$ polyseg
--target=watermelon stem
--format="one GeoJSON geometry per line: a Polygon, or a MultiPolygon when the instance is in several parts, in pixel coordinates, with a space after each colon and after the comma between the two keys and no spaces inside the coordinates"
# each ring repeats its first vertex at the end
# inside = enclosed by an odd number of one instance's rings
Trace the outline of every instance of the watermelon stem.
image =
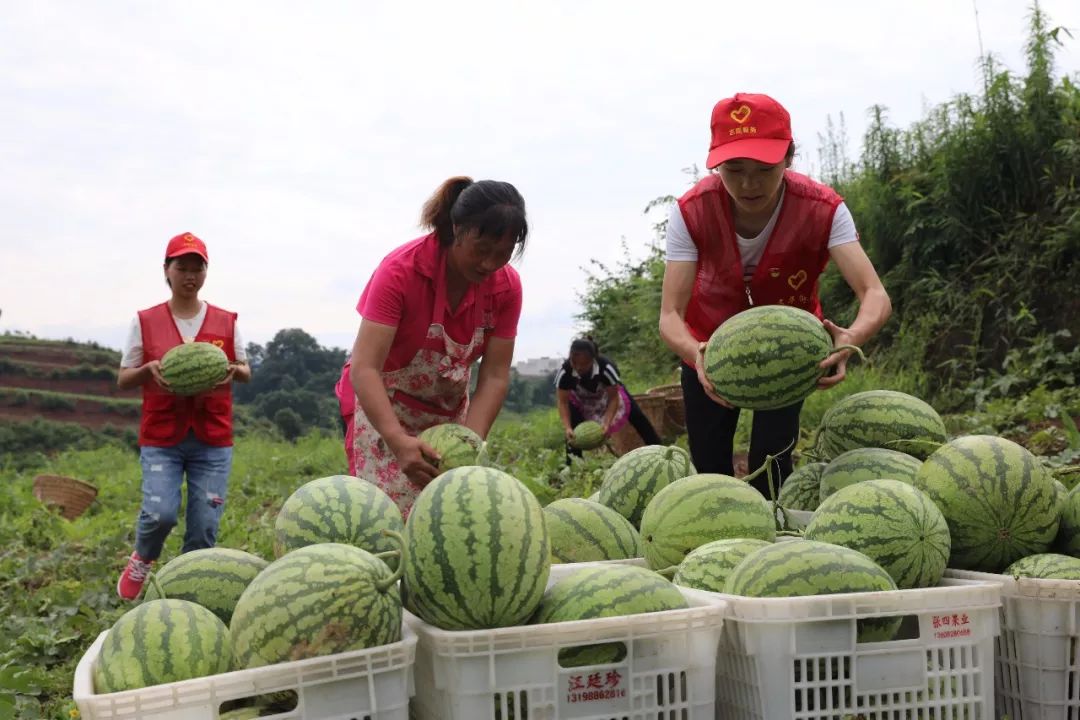
{"type": "Polygon", "coordinates": [[[677,570],[679,566],[677,565],[673,565],[666,568],[659,570],[654,571],[660,575],[670,580],[672,579],[677,570]]]}
{"type": "Polygon", "coordinates": [[[159,599],[167,599],[167,597],[163,590],[155,573],[151,572],[148,579],[151,585],[155,591],[159,599]]]}
{"type": "Polygon", "coordinates": [[[398,532],[387,529],[383,529],[381,534],[394,540],[399,546],[400,550],[387,551],[391,553],[399,553],[399,561],[396,571],[389,577],[382,581],[375,584],[375,587],[381,592],[385,592],[399,581],[403,575],[407,557],[406,543],[402,535],[398,532]]]}
{"type": "Polygon", "coordinates": [[[382,560],[393,557],[399,557],[401,554],[401,550],[396,549],[394,550],[390,550],[374,554],[374,558],[375,557],[382,560]]]}
{"type": "Polygon", "coordinates": [[[862,361],[866,362],[866,357],[862,350],[858,346],[846,344],[834,347],[827,355],[827,357],[844,350],[850,350],[857,354],[862,361]]]}

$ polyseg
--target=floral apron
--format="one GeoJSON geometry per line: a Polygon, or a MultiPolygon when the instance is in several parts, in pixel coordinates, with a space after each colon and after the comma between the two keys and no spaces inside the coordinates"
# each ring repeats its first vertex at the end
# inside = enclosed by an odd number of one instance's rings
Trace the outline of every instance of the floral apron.
{"type": "MultiPolygon", "coordinates": [[[[447,334],[443,325],[446,305],[445,255],[438,264],[435,280],[436,292],[434,314],[424,342],[411,361],[400,369],[380,374],[397,419],[407,433],[414,436],[432,426],[449,422],[464,423],[469,403],[468,393],[472,363],[482,355],[486,342],[486,333],[493,328],[493,294],[474,285],[475,291],[485,293],[474,302],[475,329],[468,344],[457,343],[447,334]]],[[[376,484],[396,503],[406,518],[423,487],[409,479],[401,470],[396,458],[357,403],[354,419],[354,453],[357,476],[376,484]]]]}

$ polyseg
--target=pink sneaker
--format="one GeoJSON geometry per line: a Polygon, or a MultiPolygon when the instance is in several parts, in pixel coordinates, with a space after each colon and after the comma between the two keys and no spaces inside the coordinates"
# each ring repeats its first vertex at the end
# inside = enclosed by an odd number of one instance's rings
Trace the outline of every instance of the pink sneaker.
{"type": "Polygon", "coordinates": [[[144,561],[137,553],[133,551],[124,570],[120,576],[117,585],[117,593],[122,599],[133,601],[138,597],[146,581],[154,561],[144,561]]]}

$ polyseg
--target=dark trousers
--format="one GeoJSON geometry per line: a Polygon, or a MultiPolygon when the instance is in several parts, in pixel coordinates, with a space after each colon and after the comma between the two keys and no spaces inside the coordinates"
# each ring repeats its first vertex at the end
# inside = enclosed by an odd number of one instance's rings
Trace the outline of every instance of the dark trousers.
{"type": "MultiPolygon", "coordinates": [[[[694,369],[683,363],[681,376],[689,444],[693,463],[699,473],[716,473],[734,476],[733,453],[733,441],[740,413],[739,408],[727,408],[714,402],[706,395],[694,369]]],[[[799,433],[799,417],[802,405],[802,401],[793,405],[775,410],[754,411],[748,460],[749,471],[753,472],[764,464],[766,454],[778,455],[773,468],[774,481],[778,489],[783,480],[792,472],[791,451],[799,433]]],[[[770,495],[767,476],[764,472],[750,483],[768,499],[770,495]]]]}
{"type": "MultiPolygon", "coordinates": [[[[638,433],[645,445],[659,445],[663,443],[656,430],[632,396],[628,396],[630,404],[630,411],[628,422],[638,433]]],[[[570,412],[571,426],[575,427],[585,419],[580,410],[571,403],[570,412]]],[[[569,464],[571,455],[582,457],[582,451],[567,444],[567,463],[569,464]]]]}

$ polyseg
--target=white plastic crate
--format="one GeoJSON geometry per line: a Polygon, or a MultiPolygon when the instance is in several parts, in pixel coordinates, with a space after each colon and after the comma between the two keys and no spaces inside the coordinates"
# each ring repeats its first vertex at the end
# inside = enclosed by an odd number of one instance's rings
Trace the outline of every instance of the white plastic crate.
{"type": "Polygon", "coordinates": [[[297,705],[293,710],[266,717],[282,720],[409,720],[408,705],[413,692],[413,670],[417,641],[415,634],[405,625],[401,642],[368,649],[238,671],[109,694],[95,694],[93,688],[93,669],[108,631],[101,633],[76,666],[73,697],[84,720],[216,720],[223,702],[290,690],[297,694],[297,705]]]}
{"type": "Polygon", "coordinates": [[[948,569],[947,577],[998,582],[1002,587],[1001,634],[996,643],[995,683],[999,716],[1017,720],[1077,720],[1080,716],[1080,581],[1046,580],[948,569]]]}
{"type": "Polygon", "coordinates": [[[716,717],[726,720],[838,720],[845,718],[864,720],[992,720],[994,709],[992,660],[993,641],[998,632],[1000,588],[997,584],[947,580],[937,588],[785,598],[750,598],[704,593],[730,602],[718,652],[716,717]],[[900,637],[912,638],[870,643],[857,643],[857,621],[884,616],[904,616],[900,637]]]}
{"type": "MultiPolygon", "coordinates": [[[[443,631],[407,613],[406,620],[418,635],[414,708],[420,720],[648,720],[714,720],[715,700],[716,648],[727,607],[723,601],[687,592],[692,608],[621,617],[474,631],[443,631]],[[621,662],[565,669],[557,662],[560,649],[604,642],[623,642],[628,652],[621,662]]],[[[552,566],[552,580],[574,570],[594,563],[552,566]]]]}

